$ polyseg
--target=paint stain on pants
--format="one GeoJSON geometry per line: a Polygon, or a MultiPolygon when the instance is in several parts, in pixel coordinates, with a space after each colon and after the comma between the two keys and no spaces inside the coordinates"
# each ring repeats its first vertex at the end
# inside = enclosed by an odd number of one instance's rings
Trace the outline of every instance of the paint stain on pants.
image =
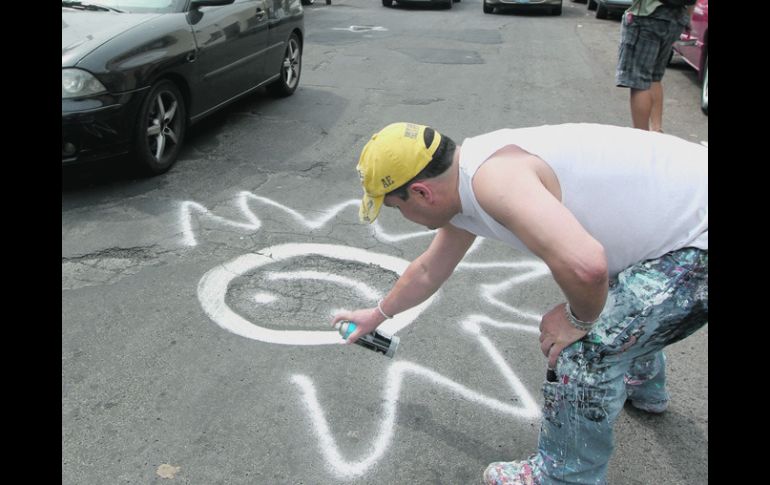
{"type": "Polygon", "coordinates": [[[543,386],[544,406],[537,455],[531,460],[540,484],[605,484],[606,469],[613,450],[613,425],[631,391],[632,399],[658,405],[665,404],[669,398],[665,388],[665,357],[661,349],[688,336],[708,322],[708,252],[693,248],[686,248],[627,268],[611,283],[607,303],[598,322],[587,336],[562,351],[557,362],[557,382],[545,382],[543,386]]]}

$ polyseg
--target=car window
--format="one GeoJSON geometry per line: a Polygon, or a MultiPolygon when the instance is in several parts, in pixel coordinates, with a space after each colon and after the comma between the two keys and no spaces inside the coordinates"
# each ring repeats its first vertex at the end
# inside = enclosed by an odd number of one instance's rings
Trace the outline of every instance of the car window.
{"type": "Polygon", "coordinates": [[[125,12],[136,13],[157,13],[182,12],[187,0],[92,0],[83,0],[83,3],[92,3],[117,9],[125,12]]]}

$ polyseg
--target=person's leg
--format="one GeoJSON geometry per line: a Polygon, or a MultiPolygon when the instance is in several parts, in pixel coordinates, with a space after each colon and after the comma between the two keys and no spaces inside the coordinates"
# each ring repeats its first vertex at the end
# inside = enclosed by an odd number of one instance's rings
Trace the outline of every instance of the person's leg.
{"type": "Polygon", "coordinates": [[[662,132],[663,112],[663,96],[664,98],[662,82],[659,81],[651,83],[650,91],[651,99],[651,106],[649,122],[649,130],[652,131],[662,132]]]}
{"type": "Polygon", "coordinates": [[[664,351],[654,353],[640,357],[632,362],[631,367],[624,377],[628,398],[633,406],[644,411],[654,413],[663,413],[667,408],[670,397],[666,389],[666,383],[665,364],[666,360],[664,351]]]}
{"type": "Polygon", "coordinates": [[[537,461],[543,472],[542,484],[602,484],[613,449],[613,426],[626,400],[624,375],[629,368],[629,362],[597,362],[593,355],[580,346],[576,346],[560,356],[557,372],[559,383],[544,383],[544,413],[539,436],[537,461]]]}
{"type": "Polygon", "coordinates": [[[650,129],[650,120],[653,107],[653,97],[651,89],[642,90],[632,88],[630,91],[630,106],[632,121],[632,126],[637,129],[648,130],[650,129]]]}
{"type": "Polygon", "coordinates": [[[658,54],[659,46],[657,31],[659,22],[645,17],[636,17],[625,14],[621,26],[621,39],[618,50],[618,60],[615,77],[617,86],[630,88],[630,106],[632,126],[637,129],[650,130],[651,117],[662,113],[662,106],[658,107],[655,103],[660,92],[658,88],[653,89],[653,69],[655,60],[658,54]]]}
{"type": "MultiPolygon", "coordinates": [[[[687,248],[633,266],[621,272],[611,286],[606,305],[596,325],[586,337],[563,350],[557,362],[557,382],[546,382],[543,386],[545,401],[537,454],[527,460],[510,462],[494,462],[484,472],[485,483],[499,485],[604,484],[607,465],[613,450],[612,427],[626,399],[625,376],[636,362],[636,372],[657,360],[663,348],[688,336],[708,321],[708,252],[687,248]]],[[[654,374],[657,379],[664,380],[666,374],[654,374]]]]}
{"type": "Polygon", "coordinates": [[[651,88],[652,104],[650,124],[650,130],[655,131],[662,132],[664,97],[664,89],[662,84],[662,80],[669,61],[674,42],[678,40],[683,29],[683,25],[672,19],[667,22],[659,22],[655,32],[660,41],[651,76],[652,81],[651,88]]]}

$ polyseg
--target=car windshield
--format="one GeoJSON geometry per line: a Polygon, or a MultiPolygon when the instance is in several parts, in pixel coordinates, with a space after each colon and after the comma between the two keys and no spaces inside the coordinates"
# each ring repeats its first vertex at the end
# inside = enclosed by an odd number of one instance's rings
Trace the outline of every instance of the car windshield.
{"type": "Polygon", "coordinates": [[[157,13],[182,12],[187,0],[100,0],[92,1],[85,0],[81,1],[62,1],[62,7],[68,7],[77,9],[99,11],[99,10],[124,12],[133,13],[157,13]]]}

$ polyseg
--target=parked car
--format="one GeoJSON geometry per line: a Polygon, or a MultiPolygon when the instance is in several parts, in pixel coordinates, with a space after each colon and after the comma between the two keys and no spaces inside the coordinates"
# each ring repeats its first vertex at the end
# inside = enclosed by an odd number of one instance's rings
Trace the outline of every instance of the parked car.
{"type": "Polygon", "coordinates": [[[265,86],[279,96],[292,95],[299,83],[304,35],[304,12],[298,0],[99,0],[98,5],[83,1],[62,1],[62,165],[106,159],[129,154],[147,174],[159,174],[168,170],[176,160],[189,126],[238,98],[265,86]]]}
{"type": "Polygon", "coordinates": [[[675,42],[673,50],[683,58],[685,62],[694,68],[698,71],[698,80],[701,84],[701,109],[704,114],[708,115],[708,49],[709,45],[708,28],[708,0],[698,0],[694,6],[691,21],[691,28],[682,33],[679,41],[675,42]]]}
{"type": "Polygon", "coordinates": [[[561,15],[562,11],[562,0],[483,0],[483,13],[493,13],[494,7],[531,7],[535,8],[550,7],[550,11],[552,15],[561,15]]]}
{"type": "MultiPolygon", "coordinates": [[[[454,3],[461,1],[459,0],[395,0],[396,3],[400,5],[403,4],[439,4],[443,5],[446,9],[451,9],[454,3]]],[[[382,0],[382,5],[386,7],[392,7],[394,0],[382,0]]]]}
{"type": "Polygon", "coordinates": [[[596,18],[603,19],[609,18],[609,13],[621,14],[630,7],[632,0],[588,0],[588,10],[596,10],[596,18]]]}

